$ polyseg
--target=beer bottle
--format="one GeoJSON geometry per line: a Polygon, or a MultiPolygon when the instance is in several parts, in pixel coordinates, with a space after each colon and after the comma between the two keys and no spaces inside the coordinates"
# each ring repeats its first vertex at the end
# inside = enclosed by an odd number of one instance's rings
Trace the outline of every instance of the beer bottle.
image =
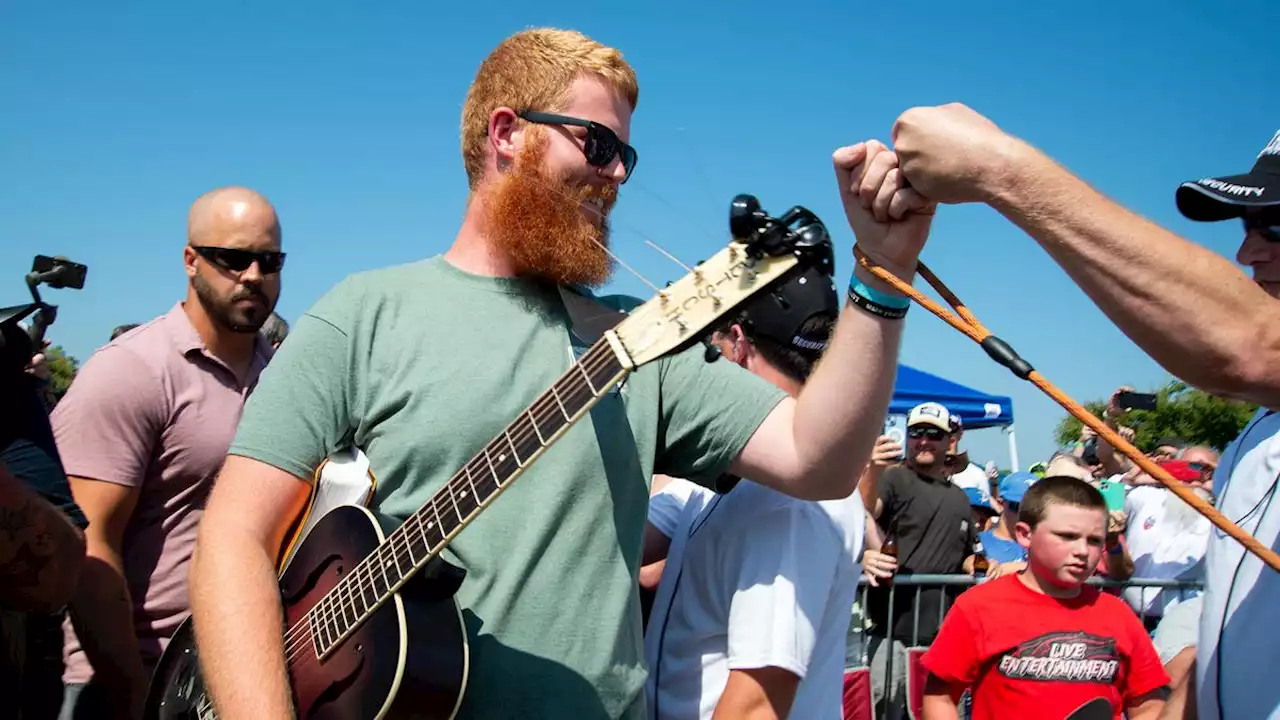
{"type": "Polygon", "coordinates": [[[976,543],[973,563],[974,575],[978,583],[982,582],[986,579],[986,575],[990,565],[990,563],[986,556],[981,541],[976,543]]]}
{"type": "MultiPolygon", "coordinates": [[[[898,559],[898,544],[894,533],[891,531],[886,534],[880,550],[881,553],[892,557],[896,560],[898,559]]],[[[891,585],[893,582],[893,575],[887,578],[878,579],[878,583],[883,586],[891,585]]]]}

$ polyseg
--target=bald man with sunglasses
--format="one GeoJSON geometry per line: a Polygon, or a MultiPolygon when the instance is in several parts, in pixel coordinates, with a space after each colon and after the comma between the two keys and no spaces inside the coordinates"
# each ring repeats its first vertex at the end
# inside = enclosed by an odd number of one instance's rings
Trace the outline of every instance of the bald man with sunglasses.
{"type": "Polygon", "coordinates": [[[188,281],[187,295],[165,314],[113,340],[90,357],[52,416],[56,440],[75,498],[87,518],[85,566],[65,624],[63,718],[138,718],[152,668],[173,630],[188,616],[187,571],[207,495],[240,420],[241,409],[273,351],[258,331],[271,315],[280,294],[281,228],[273,207],[260,193],[231,186],[204,194],[190,208],[183,259],[188,281]]]}

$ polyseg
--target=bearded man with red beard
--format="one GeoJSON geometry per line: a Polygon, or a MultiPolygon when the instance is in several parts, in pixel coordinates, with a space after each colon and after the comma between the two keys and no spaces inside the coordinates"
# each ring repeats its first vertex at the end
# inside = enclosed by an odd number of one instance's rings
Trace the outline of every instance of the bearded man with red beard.
{"type": "MultiPolygon", "coordinates": [[[[462,152],[471,190],[465,217],[450,249],[439,257],[348,277],[298,320],[247,408],[203,521],[192,582],[194,623],[205,679],[217,711],[224,717],[287,717],[292,704],[280,631],[281,604],[271,564],[288,528],[306,502],[313,468],[336,448],[351,443],[365,452],[379,481],[372,509],[403,523],[558,378],[588,344],[573,332],[564,298],[602,286],[611,275],[607,216],[638,158],[628,139],[639,90],[634,72],[618,52],[571,31],[538,29],[519,32],[501,43],[482,64],[463,105],[462,152]]],[[[458,717],[641,718],[644,714],[642,635],[636,580],[651,477],[659,472],[713,486],[726,473],[750,479],[792,496],[815,500],[850,496],[878,433],[891,395],[906,300],[860,268],[852,284],[863,304],[845,309],[832,333],[830,349],[797,400],[731,363],[706,363],[699,345],[641,367],[601,402],[449,543],[442,557],[468,573],[456,596],[465,616],[471,668],[458,717]]],[[[910,283],[933,210],[901,183],[894,154],[871,141],[837,150],[833,158],[842,201],[861,250],[910,283]]],[[[597,301],[621,311],[638,305],[635,298],[599,297],[597,301]]]]}

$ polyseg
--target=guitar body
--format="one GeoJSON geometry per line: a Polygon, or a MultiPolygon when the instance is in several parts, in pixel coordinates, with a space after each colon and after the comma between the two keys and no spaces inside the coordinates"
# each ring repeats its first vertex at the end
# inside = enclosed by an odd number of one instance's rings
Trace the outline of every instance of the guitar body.
{"type": "MultiPolygon", "coordinates": [[[[288,667],[298,717],[320,720],[394,718],[452,719],[460,705],[468,673],[469,655],[465,629],[454,595],[465,572],[436,558],[320,662],[310,642],[303,643],[288,667]]],[[[360,506],[340,506],[319,519],[296,549],[279,581],[287,628],[304,621],[304,616],[348,572],[386,539],[381,525],[372,513],[360,506]]],[[[213,717],[207,705],[190,618],[177,630],[155,671],[144,717],[159,720],[213,717]]]]}

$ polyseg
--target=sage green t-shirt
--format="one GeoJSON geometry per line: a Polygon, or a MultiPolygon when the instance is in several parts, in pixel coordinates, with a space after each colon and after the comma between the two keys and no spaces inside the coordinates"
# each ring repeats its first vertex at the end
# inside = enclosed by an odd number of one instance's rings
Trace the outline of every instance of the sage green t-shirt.
{"type": "MultiPolygon", "coordinates": [[[[657,472],[713,484],[784,394],[731,362],[705,363],[700,344],[690,349],[637,369],[619,390],[609,393],[482,513],[445,549],[444,558],[468,571],[459,594],[471,644],[471,671],[460,718],[640,718],[644,711],[642,642],[637,576],[650,479],[657,472]]],[[[365,451],[378,482],[372,508],[400,521],[423,505],[456,471],[567,370],[586,346],[573,336],[558,292],[530,281],[470,275],[439,258],[353,275],[339,284],[298,320],[248,400],[230,453],[254,458],[308,480],[323,457],[351,442],[365,451]]],[[[636,306],[630,298],[600,298],[615,308],[636,306]]]]}

